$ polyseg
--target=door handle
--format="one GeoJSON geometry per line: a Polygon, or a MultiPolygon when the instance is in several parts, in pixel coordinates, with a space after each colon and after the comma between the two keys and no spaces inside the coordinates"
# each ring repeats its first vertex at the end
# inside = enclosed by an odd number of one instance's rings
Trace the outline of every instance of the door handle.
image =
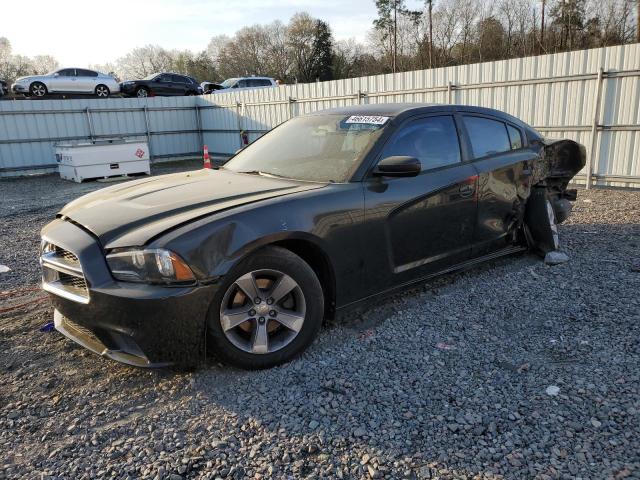
{"type": "Polygon", "coordinates": [[[474,191],[474,186],[470,184],[464,184],[459,187],[459,192],[461,197],[468,197],[472,195],[474,191]]]}

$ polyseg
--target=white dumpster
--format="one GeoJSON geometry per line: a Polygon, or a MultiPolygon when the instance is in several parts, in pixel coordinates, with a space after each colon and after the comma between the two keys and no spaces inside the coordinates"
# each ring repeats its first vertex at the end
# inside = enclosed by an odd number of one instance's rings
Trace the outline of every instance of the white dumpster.
{"type": "Polygon", "coordinates": [[[105,140],[92,142],[59,144],[56,148],[56,159],[58,163],[60,176],[65,179],[81,182],[86,179],[103,178],[141,173],[150,174],[149,149],[146,141],[105,140]]]}

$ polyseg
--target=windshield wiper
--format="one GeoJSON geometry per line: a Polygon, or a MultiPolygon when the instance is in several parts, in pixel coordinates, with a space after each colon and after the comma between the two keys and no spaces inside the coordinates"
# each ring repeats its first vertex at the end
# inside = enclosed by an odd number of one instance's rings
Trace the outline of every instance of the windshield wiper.
{"type": "Polygon", "coordinates": [[[253,170],[249,171],[240,171],[236,173],[238,173],[254,175],[268,176],[272,177],[285,178],[289,178],[284,176],[272,173],[256,170],[253,170]]]}

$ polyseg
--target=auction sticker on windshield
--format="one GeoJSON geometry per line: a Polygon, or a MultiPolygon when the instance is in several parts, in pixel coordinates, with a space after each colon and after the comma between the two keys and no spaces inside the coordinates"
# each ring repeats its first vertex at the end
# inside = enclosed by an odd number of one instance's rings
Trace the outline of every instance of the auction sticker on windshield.
{"type": "Polygon", "coordinates": [[[374,116],[354,115],[356,116],[351,116],[347,119],[345,123],[350,124],[362,124],[383,125],[388,121],[390,117],[382,116],[374,116]]]}

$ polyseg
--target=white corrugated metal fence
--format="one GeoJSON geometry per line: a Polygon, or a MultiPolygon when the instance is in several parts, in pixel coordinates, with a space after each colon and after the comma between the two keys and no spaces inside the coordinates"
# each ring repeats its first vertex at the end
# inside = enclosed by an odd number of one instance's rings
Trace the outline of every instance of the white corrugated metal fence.
{"type": "Polygon", "coordinates": [[[0,102],[0,174],[53,164],[52,145],[63,137],[102,138],[109,136],[147,135],[151,140],[153,158],[188,155],[199,152],[203,143],[214,153],[231,154],[241,147],[240,131],[248,132],[250,142],[280,123],[294,116],[325,108],[363,103],[408,102],[451,103],[483,106],[506,111],[535,127],[547,136],[576,139],[587,147],[589,163],[577,180],[583,183],[590,177],[592,184],[640,187],[640,44],[630,45],[411,72],[237,92],[219,93],[203,97],[17,102],[0,102]]]}

